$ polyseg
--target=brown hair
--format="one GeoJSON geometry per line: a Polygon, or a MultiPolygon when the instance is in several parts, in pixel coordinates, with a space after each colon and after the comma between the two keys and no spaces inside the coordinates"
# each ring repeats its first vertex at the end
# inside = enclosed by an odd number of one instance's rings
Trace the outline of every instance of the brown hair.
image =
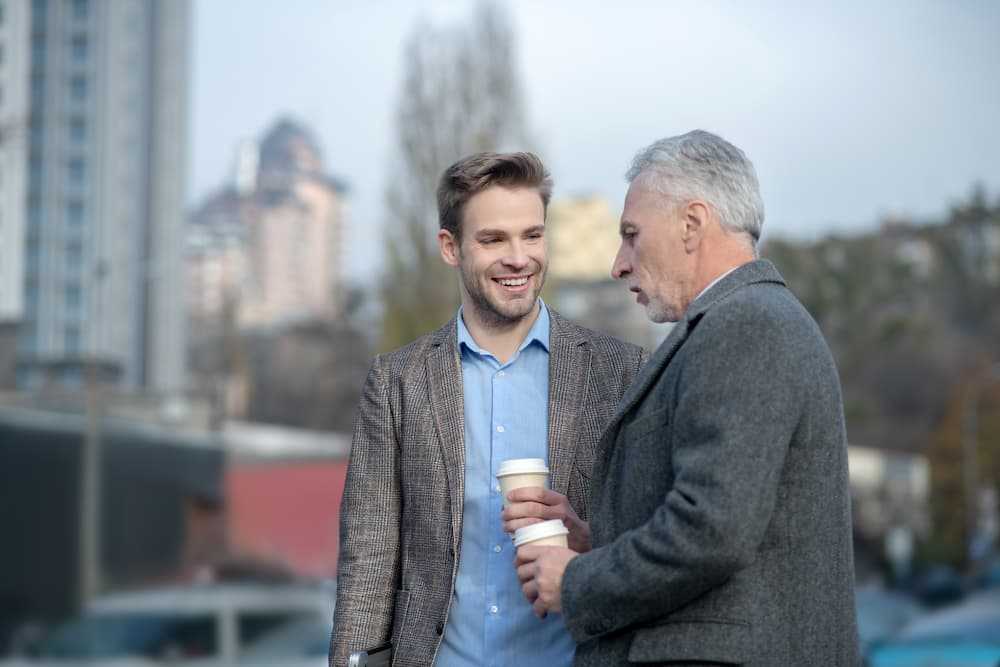
{"type": "Polygon", "coordinates": [[[543,203],[543,210],[547,210],[552,190],[552,179],[539,158],[531,152],[500,153],[484,152],[471,155],[461,159],[445,170],[440,179],[437,191],[437,200],[440,228],[450,232],[459,241],[461,237],[461,226],[464,206],[473,196],[493,186],[536,188],[543,203]]]}

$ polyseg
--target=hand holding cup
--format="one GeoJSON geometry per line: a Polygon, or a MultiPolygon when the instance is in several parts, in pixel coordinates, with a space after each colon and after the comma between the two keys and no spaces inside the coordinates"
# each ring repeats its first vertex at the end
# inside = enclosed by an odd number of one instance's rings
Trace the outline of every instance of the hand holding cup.
{"type": "Polygon", "coordinates": [[[591,537],[588,523],[581,520],[571,506],[565,496],[549,489],[536,487],[521,487],[511,491],[506,495],[509,502],[501,515],[504,531],[511,534],[520,528],[545,521],[556,519],[562,521],[568,530],[568,547],[579,554],[589,551],[591,547],[591,537]]]}

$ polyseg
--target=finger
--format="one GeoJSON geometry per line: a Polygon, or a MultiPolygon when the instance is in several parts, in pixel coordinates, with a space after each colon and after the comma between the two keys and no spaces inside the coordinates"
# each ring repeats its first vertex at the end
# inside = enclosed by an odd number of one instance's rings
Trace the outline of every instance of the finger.
{"type": "Polygon", "coordinates": [[[513,502],[536,502],[543,503],[549,492],[548,490],[540,487],[521,487],[508,492],[507,498],[513,502]]]}
{"type": "Polygon", "coordinates": [[[534,580],[530,580],[522,584],[522,593],[529,603],[534,604],[538,598],[538,589],[537,584],[534,580]]]}
{"type": "Polygon", "coordinates": [[[528,544],[518,548],[516,554],[515,564],[519,567],[523,565],[532,563],[543,553],[542,551],[543,547],[539,547],[528,544]]]}
{"type": "Polygon", "coordinates": [[[516,569],[517,575],[519,580],[522,584],[535,578],[537,571],[537,566],[532,563],[528,563],[518,566],[516,569]]]}
{"type": "Polygon", "coordinates": [[[545,618],[547,614],[547,609],[540,597],[535,599],[533,603],[533,610],[536,616],[541,619],[545,618]]]}
{"type": "Polygon", "coordinates": [[[506,520],[533,517],[543,519],[555,518],[553,512],[558,509],[551,506],[536,502],[521,501],[519,502],[513,502],[506,508],[502,514],[502,518],[506,520]]]}
{"type": "Polygon", "coordinates": [[[504,522],[503,527],[504,532],[513,534],[518,529],[530,525],[542,522],[542,519],[536,518],[525,518],[523,519],[516,519],[504,522]]]}

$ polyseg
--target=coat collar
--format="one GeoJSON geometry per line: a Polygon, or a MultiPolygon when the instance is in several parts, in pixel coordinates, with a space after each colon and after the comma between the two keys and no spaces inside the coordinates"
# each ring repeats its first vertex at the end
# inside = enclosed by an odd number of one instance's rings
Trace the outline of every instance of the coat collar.
{"type": "Polygon", "coordinates": [[[705,313],[737,290],[751,284],[771,282],[786,285],[779,272],[770,261],[759,259],[742,265],[724,277],[697,298],[688,308],[684,316],[676,325],[650,358],[624,396],[614,417],[605,432],[605,437],[610,432],[616,430],[621,420],[638,402],[644,396],[705,313]]]}

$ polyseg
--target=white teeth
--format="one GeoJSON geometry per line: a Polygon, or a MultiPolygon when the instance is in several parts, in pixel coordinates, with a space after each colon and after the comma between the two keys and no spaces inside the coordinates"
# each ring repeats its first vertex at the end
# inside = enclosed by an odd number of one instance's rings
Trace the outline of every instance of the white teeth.
{"type": "Polygon", "coordinates": [[[528,278],[526,277],[520,277],[522,278],[508,279],[502,279],[499,281],[502,285],[507,286],[519,286],[523,285],[527,282],[528,278]]]}

